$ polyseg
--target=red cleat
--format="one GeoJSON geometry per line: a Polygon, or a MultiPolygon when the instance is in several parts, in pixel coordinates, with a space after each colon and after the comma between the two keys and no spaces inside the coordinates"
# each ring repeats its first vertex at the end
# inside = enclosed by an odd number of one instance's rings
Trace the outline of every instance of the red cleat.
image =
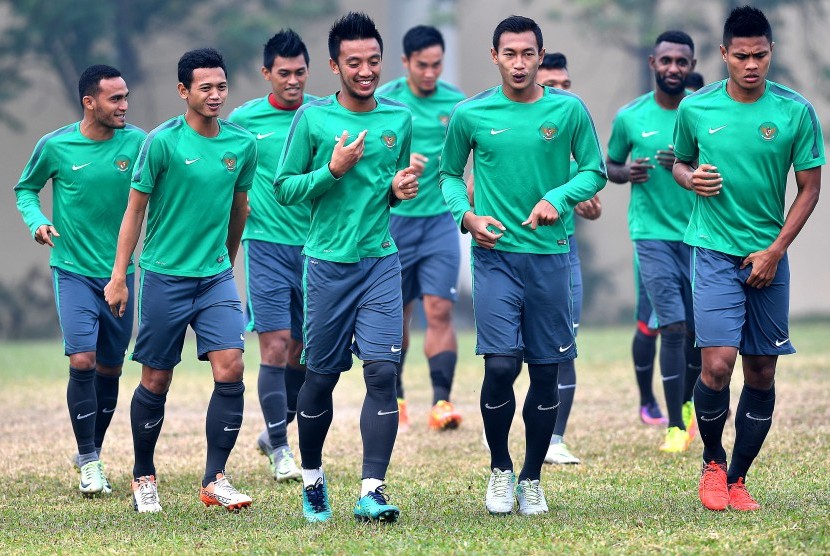
{"type": "Polygon", "coordinates": [[[725,463],[718,463],[712,461],[703,465],[699,485],[699,497],[704,507],[710,510],[717,511],[722,511],[727,509],[730,501],[730,495],[727,485],[727,480],[726,467],[725,463]]]}
{"type": "Polygon", "coordinates": [[[752,511],[759,510],[761,506],[757,502],[749,493],[745,485],[743,477],[739,477],[737,482],[732,484],[728,485],[728,504],[730,509],[741,511],[752,511]]]}

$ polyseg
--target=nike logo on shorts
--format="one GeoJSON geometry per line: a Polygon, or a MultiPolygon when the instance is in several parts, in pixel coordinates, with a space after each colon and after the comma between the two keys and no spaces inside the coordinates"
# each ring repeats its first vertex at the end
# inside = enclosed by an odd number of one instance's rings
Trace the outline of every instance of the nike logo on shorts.
{"type": "Polygon", "coordinates": [[[397,347],[393,345],[390,349],[392,353],[398,353],[402,351],[402,349],[401,347],[397,347]]]}
{"type": "Polygon", "coordinates": [[[789,338],[786,338],[786,339],[778,341],[778,340],[775,341],[775,345],[776,347],[780,347],[788,342],[789,342],[789,338]]]}
{"type": "Polygon", "coordinates": [[[307,418],[312,419],[318,418],[325,414],[329,410],[324,410],[323,412],[317,415],[309,415],[307,414],[303,411],[300,412],[300,416],[307,418]]]}
{"type": "Polygon", "coordinates": [[[728,409],[721,412],[721,413],[714,417],[709,418],[705,415],[701,415],[699,416],[702,421],[711,422],[716,420],[720,418],[727,413],[728,409]]]}
{"type": "Polygon", "coordinates": [[[510,400],[508,400],[501,404],[496,406],[490,406],[489,403],[485,403],[485,408],[493,410],[506,406],[509,402],[510,404],[510,400]]]}
{"type": "Polygon", "coordinates": [[[573,343],[570,344],[566,346],[560,346],[559,349],[560,353],[563,353],[569,350],[573,345],[573,343]]]}

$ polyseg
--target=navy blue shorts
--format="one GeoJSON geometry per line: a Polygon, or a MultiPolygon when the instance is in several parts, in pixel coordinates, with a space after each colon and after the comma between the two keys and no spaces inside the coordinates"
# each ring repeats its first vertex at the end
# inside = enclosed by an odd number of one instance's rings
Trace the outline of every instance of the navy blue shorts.
{"type": "Polygon", "coordinates": [[[780,261],[773,281],[767,288],[759,289],[745,285],[752,267],[740,268],[745,257],[734,256],[711,250],[695,247],[693,258],[694,313],[696,324],[696,339],[698,347],[737,347],[742,355],[782,355],[796,353],[790,340],[788,327],[790,274],[787,254],[780,261]]]}
{"type": "Polygon", "coordinates": [[[583,302],[583,284],[581,266],[581,261],[579,255],[578,243],[575,235],[569,235],[568,240],[570,248],[569,254],[569,259],[571,271],[571,285],[572,311],[574,334],[577,335],[580,322],[583,302]]]}
{"type": "Polygon", "coordinates": [[[243,245],[245,250],[246,272],[248,330],[259,333],[290,329],[292,337],[298,341],[302,340],[303,307],[302,290],[302,269],[303,265],[302,246],[287,245],[255,240],[244,240],[243,245]]]}
{"type": "Polygon", "coordinates": [[[207,277],[184,277],[161,274],[146,270],[142,270],[139,297],[139,330],[132,359],[151,368],[162,370],[172,370],[180,361],[186,332],[188,325],[194,330],[197,340],[197,355],[200,360],[206,360],[209,352],[230,349],[244,349],[244,323],[241,305],[231,268],[216,275],[207,277]]]}
{"type": "Polygon", "coordinates": [[[363,259],[356,263],[338,263],[305,256],[304,265],[304,289],[305,317],[303,361],[311,371],[324,374],[343,372],[352,367],[352,354],[364,361],[384,361],[399,362],[402,346],[403,308],[401,292],[400,265],[397,253],[383,257],[363,259]]]}
{"type": "Polygon", "coordinates": [[[455,302],[457,298],[457,287],[460,259],[459,231],[450,212],[434,216],[420,218],[392,215],[390,219],[390,232],[397,247],[401,266],[403,303],[407,304],[424,295],[432,295],[455,302]]]}
{"type": "Polygon", "coordinates": [[[530,364],[550,364],[574,359],[577,355],[571,307],[570,264],[568,253],[543,255],[506,252],[473,246],[472,251],[473,297],[477,339],[476,353],[521,356],[530,364]]]}
{"type": "Polygon", "coordinates": [[[685,322],[689,330],[693,330],[694,322],[690,272],[691,266],[691,247],[680,241],[650,240],[636,240],[634,246],[641,277],[659,326],[665,326],[677,323],[685,322]]]}
{"type": "Polygon", "coordinates": [[[636,303],[635,312],[635,317],[639,325],[654,330],[658,327],[657,320],[648,297],[640,272],[639,265],[635,254],[633,261],[635,292],[636,303]]]}
{"type": "Polygon", "coordinates": [[[52,267],[54,292],[58,316],[63,336],[65,355],[89,352],[95,352],[97,362],[105,366],[113,367],[122,366],[132,333],[134,308],[134,274],[127,274],[128,301],[124,315],[120,318],[114,316],[105,300],[103,291],[110,278],[93,278],[70,272],[60,268],[52,267]]]}

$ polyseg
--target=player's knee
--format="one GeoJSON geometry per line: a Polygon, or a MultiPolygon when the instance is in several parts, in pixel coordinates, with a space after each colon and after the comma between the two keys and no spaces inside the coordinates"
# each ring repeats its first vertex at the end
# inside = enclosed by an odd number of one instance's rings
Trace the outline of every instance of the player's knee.
{"type": "Polygon", "coordinates": [[[397,367],[395,363],[387,361],[369,361],[364,364],[364,378],[367,388],[367,392],[371,391],[382,392],[395,392],[396,385],[397,367]]]}
{"type": "Polygon", "coordinates": [[[492,355],[485,355],[485,380],[496,384],[500,387],[511,388],[516,376],[516,370],[518,366],[517,358],[512,356],[492,355]]]}
{"type": "Polygon", "coordinates": [[[330,395],[333,391],[340,377],[340,373],[336,373],[326,374],[309,371],[305,375],[305,380],[301,390],[307,395],[311,393],[313,397],[330,395]]]}
{"type": "Polygon", "coordinates": [[[142,373],[141,384],[144,388],[157,395],[163,395],[167,393],[170,387],[172,380],[172,371],[167,371],[155,370],[149,371],[145,368],[142,373]]]}
{"type": "Polygon", "coordinates": [[[289,362],[291,343],[290,333],[287,331],[277,331],[259,334],[260,352],[262,362],[268,365],[283,367],[289,362]]]}
{"type": "Polygon", "coordinates": [[[79,370],[93,370],[96,366],[96,357],[94,352],[83,352],[69,355],[69,363],[72,368],[79,370]]]}
{"type": "Polygon", "coordinates": [[[531,384],[535,386],[542,386],[552,391],[556,389],[559,365],[555,364],[528,364],[528,374],[531,384]]]}
{"type": "Polygon", "coordinates": [[[681,335],[685,337],[687,333],[687,328],[686,323],[681,321],[681,322],[672,323],[665,326],[661,326],[660,330],[663,335],[669,334],[674,335],[681,335]]]}
{"type": "Polygon", "coordinates": [[[452,327],[452,317],[453,303],[449,300],[430,296],[430,298],[425,298],[425,312],[427,319],[428,326],[438,329],[447,329],[452,327]]]}

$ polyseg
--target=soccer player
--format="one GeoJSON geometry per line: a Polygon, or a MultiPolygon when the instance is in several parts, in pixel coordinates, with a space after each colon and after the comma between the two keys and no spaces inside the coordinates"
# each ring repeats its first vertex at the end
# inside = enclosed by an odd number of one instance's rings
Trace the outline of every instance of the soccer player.
{"type": "Polygon", "coordinates": [[[582,101],[572,93],[536,85],[536,74],[544,53],[541,29],[532,19],[513,15],[500,22],[494,31],[491,55],[503,82],[457,105],[451,117],[440,167],[442,192],[458,226],[472,235],[473,293],[477,338],[476,353],[484,355],[484,374],[480,402],[486,438],[491,451],[491,474],[485,497],[485,508],[494,515],[511,513],[517,498],[520,514],[539,514],[548,511],[540,481],[541,469],[557,417],[558,398],[557,383],[558,364],[576,357],[571,305],[569,247],[566,229],[559,216],[573,209],[577,203],[591,199],[605,183],[605,169],[592,119],[582,101]],[[526,429],[527,454],[517,482],[508,448],[508,433],[516,408],[513,386],[523,359],[528,363],[530,385],[522,412],[526,429]],[[474,210],[469,201],[463,174],[471,150],[475,167],[474,210]],[[577,161],[577,174],[570,179],[570,157],[577,161]]]}
{"type": "Polygon", "coordinates": [[[401,263],[404,312],[404,332],[397,386],[399,410],[399,431],[407,430],[409,422],[402,380],[402,369],[409,343],[409,329],[415,298],[422,297],[426,323],[424,345],[433,391],[433,404],[427,423],[432,430],[456,429],[463,418],[450,401],[450,396],[457,359],[457,342],[452,320],[453,305],[457,298],[456,288],[460,262],[460,248],[456,226],[438,186],[438,167],[450,112],[455,105],[466,97],[459,89],[439,79],[443,69],[444,41],[440,31],[434,27],[419,25],[408,30],[403,39],[403,64],[408,74],[379,88],[378,94],[404,103],[412,112],[413,135],[410,160],[419,181],[419,197],[393,208],[389,229],[398,248],[401,263]]]}
{"type": "Polygon", "coordinates": [[[132,333],[133,311],[133,266],[130,260],[125,266],[125,302],[123,319],[115,319],[103,301],[103,290],[114,259],[121,211],[126,207],[129,191],[130,173],[145,135],[144,131],[126,123],[129,90],[119,71],[110,65],[92,65],[81,74],[78,86],[83,119],[54,131],[39,140],[15,188],[18,208],[36,243],[52,247],[50,258],[57,309],[63,336],[65,353],[69,358],[69,379],[67,389],[67,404],[78,451],[74,460],[81,473],[79,489],[83,495],[109,494],[113,491],[100,459],[104,437],[115,411],[124,356],[132,333]],[[52,180],[53,220],[41,212],[39,193],[48,180],[52,180]]]}
{"type": "Polygon", "coordinates": [[[657,350],[656,345],[659,334],[654,316],[653,310],[640,274],[639,265],[635,256],[633,261],[636,305],[634,311],[636,326],[631,348],[632,358],[639,395],[639,416],[642,423],[655,426],[666,426],[669,420],[664,416],[654,395],[652,386],[653,380],[654,362],[657,350]]]}
{"type": "Polygon", "coordinates": [[[679,184],[695,193],[694,207],[684,240],[694,248],[694,306],[697,344],[702,347],[703,368],[694,392],[698,426],[704,446],[699,498],[708,510],[758,510],[760,506],[746,489],[745,478],[771,427],[775,401],[774,381],[778,356],[795,352],[788,332],[789,276],[787,250],[806,222],[818,201],[821,182],[821,167],[825,162],[824,143],[820,122],[811,104],[797,92],[767,79],[773,51],[772,29],[764,13],[754,7],[746,6],[733,9],[725,22],[720,50],[729,78],[706,86],[680,103],[674,137],[676,162],[672,173],[679,184]],[[730,403],[730,380],[739,352],[742,358],[744,384],[735,414],[735,438],[730,467],[721,439],[730,403]],[[790,166],[794,169],[797,194],[785,217],[784,210],[786,182],[790,166]]]}
{"type": "Polygon", "coordinates": [[[315,98],[304,94],[308,73],[309,54],[305,45],[297,33],[289,29],[277,33],[264,45],[262,75],[272,88],[268,95],[249,101],[232,112],[227,120],[245,128],[256,135],[259,155],[254,183],[249,195],[250,211],[242,237],[246,258],[246,277],[248,296],[248,329],[258,332],[261,361],[258,377],[258,393],[266,428],[258,439],[258,448],[268,459],[271,473],[278,482],[300,480],[301,474],[288,445],[287,424],[295,418],[297,396],[306,372],[299,362],[302,348],[302,249],[309,227],[311,206],[308,202],[289,207],[280,206],[273,197],[273,182],[280,156],[293,118],[300,105],[315,98]]]}
{"type": "Polygon", "coordinates": [[[619,183],[631,182],[631,197],[628,214],[629,228],[640,276],[656,316],[660,337],[660,366],[668,416],[667,431],[660,450],[671,453],[682,452],[689,448],[693,435],[693,406],[690,398],[699,365],[693,349],[689,349],[692,369],[687,369],[687,341],[693,337],[694,329],[691,296],[690,265],[691,254],[689,246],[683,242],[684,231],[690,215],[694,195],[675,186],[671,171],[674,160],[671,141],[677,107],[686,94],[685,77],[695,68],[694,43],[690,36],[682,31],[666,31],[657,37],[648,63],[655,76],[656,89],[639,97],[619,110],[613,124],[607,158],[609,180],[619,183]]]}
{"type": "MultiPolygon", "coordinates": [[[[576,385],[575,360],[560,362],[557,386],[560,402],[556,423],[545,458],[545,463],[558,464],[580,464],[580,459],[573,455],[563,440],[574,398],[576,385]]],[[[573,212],[562,213],[561,218],[565,226],[570,247],[569,256],[571,271],[571,291],[574,334],[577,334],[582,310],[583,292],[581,265],[575,231],[573,212]]],[[[572,84],[565,55],[559,52],[544,55],[536,77],[538,84],[569,91],[572,84]]],[[[594,220],[601,216],[601,205],[598,195],[590,200],[576,205],[574,212],[587,219],[594,220]]],[[[572,178],[577,173],[577,163],[571,159],[570,166],[572,178]]]]}
{"type": "Polygon", "coordinates": [[[389,231],[390,205],[415,197],[419,186],[414,167],[410,166],[411,112],[400,103],[375,95],[382,67],[383,41],[373,21],[363,13],[350,12],[332,24],[328,40],[331,71],[340,77],[341,91],[302,106],[294,117],[274,185],[277,201],[287,205],[311,201],[311,225],[304,249],[305,350],[306,378],[296,402],[303,483],[303,515],[310,522],[328,521],[332,515],[327,483],[322,466],[322,451],[333,416],[332,393],[341,375],[351,367],[353,354],[362,360],[366,394],[360,418],[363,453],[362,485],[353,513],[358,520],[392,522],[399,517],[399,508],[389,503],[384,482],[397,432],[398,416],[395,381],[402,348],[403,315],[400,266],[396,247],[389,231]]]}
{"type": "Polygon", "coordinates": [[[123,316],[128,298],[125,276],[147,211],[147,230],[139,263],[142,269],[139,297],[139,330],[132,359],[142,364],[141,380],[132,397],[131,420],[135,458],[132,487],[134,508],[139,512],[161,512],[155,476],[154,450],[165,418],[165,403],[175,367],[179,362],[188,323],[196,333],[198,359],[210,361],[215,386],[206,414],[207,459],[199,496],[205,505],[221,505],[230,510],[251,505],[251,498],[237,491],[224,475],[225,465],[238,435],[243,415],[243,368],[244,326],[241,305],[231,269],[246,219],[247,197],[256,169],[256,139],[244,129],[218,118],[229,89],[222,54],[211,48],[187,51],[178,61],[178,93],[187,105],[186,113],[169,119],[151,132],[142,146],[120,232],[112,276],[103,293],[114,315],[123,316]]]}

